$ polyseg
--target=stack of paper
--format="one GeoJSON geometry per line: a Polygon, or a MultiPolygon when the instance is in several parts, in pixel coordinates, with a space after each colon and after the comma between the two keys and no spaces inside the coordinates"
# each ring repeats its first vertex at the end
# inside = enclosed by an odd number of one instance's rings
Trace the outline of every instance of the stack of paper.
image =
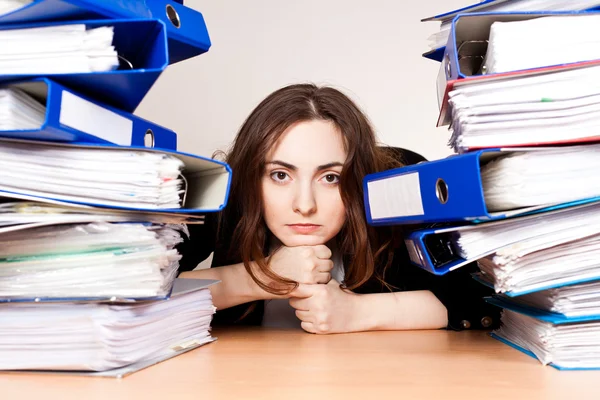
{"type": "Polygon", "coordinates": [[[557,148],[543,148],[521,149],[493,159],[484,165],[481,169],[481,176],[486,204],[490,211],[501,211],[539,205],[563,203],[600,196],[600,180],[595,179],[600,168],[600,145],[588,145],[557,148]]]}
{"type": "Polygon", "coordinates": [[[44,75],[53,74],[101,72],[113,70],[119,67],[119,57],[112,43],[114,32],[113,27],[101,27],[87,30],[85,24],[72,24],[46,27],[0,30],[0,75],[44,75]]]}
{"type": "Polygon", "coordinates": [[[0,130],[4,131],[19,130],[27,130],[40,129],[45,121],[46,110],[45,106],[23,91],[16,88],[9,88],[5,89],[0,89],[0,130]]]}
{"type": "Polygon", "coordinates": [[[600,23],[600,15],[568,15],[566,16],[550,16],[531,19],[523,21],[501,22],[496,21],[491,25],[488,45],[483,68],[485,73],[498,73],[591,60],[600,59],[600,35],[597,28],[600,23]]]}
{"type": "Polygon", "coordinates": [[[100,222],[88,224],[59,225],[21,230],[0,235],[0,301],[9,301],[30,299],[132,299],[164,297],[170,292],[178,268],[180,256],[174,248],[181,240],[180,232],[176,230],[186,228],[170,225],[158,225],[135,223],[125,223],[115,224],[100,222]]]}
{"type": "Polygon", "coordinates": [[[205,216],[183,216],[176,214],[135,212],[94,207],[76,206],[68,207],[68,206],[26,201],[16,201],[0,198],[0,233],[8,232],[22,229],[29,227],[43,226],[55,224],[64,224],[94,222],[145,222],[178,224],[185,223],[202,224],[205,216]]]}
{"type": "MultiPolygon", "coordinates": [[[[514,296],[550,288],[554,288],[573,283],[600,279],[600,236],[596,235],[574,240],[565,234],[562,238],[532,245],[528,247],[526,241],[498,250],[495,254],[479,260],[478,263],[481,270],[484,274],[484,279],[490,282],[499,293],[507,292],[514,296]],[[564,242],[558,245],[552,245],[559,240],[564,242]]],[[[535,238],[529,241],[534,242],[535,238]]]]}
{"type": "Polygon", "coordinates": [[[539,291],[515,297],[505,297],[503,301],[509,301],[522,306],[527,307],[544,312],[554,313],[567,318],[588,318],[600,315],[600,281],[594,281],[592,282],[572,285],[539,291]]]}
{"type": "Polygon", "coordinates": [[[102,204],[106,206],[131,207],[150,209],[165,208],[180,208],[182,203],[183,183],[181,176],[183,162],[176,157],[159,152],[129,151],[112,150],[108,148],[71,149],[54,147],[31,143],[24,144],[20,143],[1,142],[0,147],[0,190],[58,199],[102,204]]]}
{"type": "MultiPolygon", "coordinates": [[[[576,11],[589,9],[600,5],[600,1],[596,0],[511,0],[509,1],[493,1],[481,6],[477,5],[478,9],[474,12],[517,12],[540,11],[576,11]]],[[[436,49],[445,46],[448,42],[452,20],[456,13],[450,13],[447,18],[443,18],[440,26],[440,30],[428,38],[430,49],[436,49]]]]}
{"type": "Polygon", "coordinates": [[[186,223],[203,223],[201,212],[219,211],[226,203],[231,171],[226,164],[176,151],[177,139],[175,132],[131,114],[164,69],[172,63],[206,51],[210,46],[202,14],[179,4],[179,11],[187,14],[188,30],[175,32],[165,26],[171,15],[157,15],[155,6],[136,0],[40,0],[0,0],[0,80],[10,83],[0,89],[0,130],[7,134],[0,141],[0,370],[38,370],[92,375],[123,376],[214,340],[209,331],[215,308],[208,288],[214,281],[176,280],[181,255],[175,248],[189,232],[186,223]]]}
{"type": "MultiPolygon", "coordinates": [[[[412,232],[404,238],[413,263],[435,274],[452,274],[455,269],[477,261],[480,271],[473,277],[493,290],[485,301],[502,308],[501,327],[492,336],[548,364],[565,369],[600,368],[600,184],[597,178],[600,166],[600,3],[596,0],[487,0],[458,10],[426,19],[442,21],[441,31],[432,38],[432,51],[423,56],[441,61],[437,80],[439,115],[438,126],[450,124],[451,137],[448,144],[458,153],[468,153],[449,161],[460,176],[452,176],[443,168],[448,162],[406,170],[405,181],[411,178],[418,197],[412,196],[421,207],[413,213],[404,212],[379,223],[426,221],[441,225],[412,232]]],[[[390,174],[386,179],[399,176],[390,174]]]]}
{"type": "Polygon", "coordinates": [[[549,144],[600,139],[597,127],[600,123],[600,82],[597,78],[600,73],[600,67],[594,66],[521,77],[514,77],[500,81],[489,80],[464,86],[457,85],[449,94],[449,100],[452,116],[452,134],[450,145],[458,152],[480,148],[549,144]]]}
{"type": "Polygon", "coordinates": [[[600,321],[555,323],[550,322],[504,308],[502,316],[502,326],[493,333],[498,338],[538,358],[542,364],[546,365],[550,364],[560,369],[593,369],[600,368],[600,321]]]}
{"type": "Polygon", "coordinates": [[[453,241],[461,257],[472,260],[476,260],[491,254],[501,252],[508,258],[565,243],[600,233],[600,203],[596,202],[581,206],[562,209],[529,216],[470,226],[457,230],[456,235],[453,241]]]}
{"type": "Polygon", "coordinates": [[[210,323],[215,310],[208,286],[215,282],[196,280],[177,281],[172,297],[168,301],[145,302],[132,304],[70,303],[46,304],[0,304],[0,370],[108,371],[110,375],[121,375],[176,355],[184,351],[215,340],[209,335],[210,323]]]}

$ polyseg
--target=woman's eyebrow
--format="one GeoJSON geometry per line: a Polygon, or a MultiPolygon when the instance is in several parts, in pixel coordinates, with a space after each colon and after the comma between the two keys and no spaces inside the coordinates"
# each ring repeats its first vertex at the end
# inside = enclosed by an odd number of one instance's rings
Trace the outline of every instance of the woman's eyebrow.
{"type": "Polygon", "coordinates": [[[316,168],[316,171],[321,171],[327,169],[328,169],[335,167],[339,167],[337,166],[343,167],[343,163],[339,162],[332,162],[322,165],[321,165],[316,168]]]}
{"type": "MultiPolygon", "coordinates": [[[[273,164],[282,166],[290,170],[295,171],[299,168],[291,164],[278,160],[273,160],[265,163],[268,165],[269,164],[273,164]]],[[[343,167],[343,163],[339,162],[329,162],[331,163],[324,164],[319,166],[315,168],[315,171],[320,171],[328,169],[335,167],[343,167]]]]}
{"type": "Polygon", "coordinates": [[[266,162],[267,166],[269,164],[274,164],[282,166],[293,171],[297,171],[297,167],[291,164],[278,160],[274,160],[272,161],[266,162]]]}

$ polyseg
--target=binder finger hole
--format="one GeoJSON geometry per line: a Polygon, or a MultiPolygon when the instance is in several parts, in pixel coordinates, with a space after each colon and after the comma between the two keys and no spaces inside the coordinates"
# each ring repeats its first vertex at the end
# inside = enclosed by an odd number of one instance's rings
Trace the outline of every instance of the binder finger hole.
{"type": "Polygon", "coordinates": [[[447,185],[443,179],[439,178],[438,179],[436,183],[436,195],[438,199],[438,201],[442,204],[446,204],[448,200],[448,189],[447,185]]]}
{"type": "Polygon", "coordinates": [[[450,58],[449,53],[448,55],[447,53],[445,62],[447,78],[450,79],[452,75],[452,72],[450,58]]]}
{"type": "Polygon", "coordinates": [[[167,4],[166,9],[166,14],[170,21],[176,28],[180,28],[181,24],[180,18],[177,12],[174,8],[174,7],[169,4],[167,4]]]}
{"type": "Polygon", "coordinates": [[[153,131],[151,130],[153,129],[148,129],[145,134],[144,139],[144,146],[147,147],[153,148],[155,144],[155,140],[153,131]]]}

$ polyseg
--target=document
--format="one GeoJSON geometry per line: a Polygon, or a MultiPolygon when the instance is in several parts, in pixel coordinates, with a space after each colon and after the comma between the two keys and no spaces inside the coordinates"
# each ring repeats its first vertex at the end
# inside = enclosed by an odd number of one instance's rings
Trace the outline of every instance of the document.
{"type": "Polygon", "coordinates": [[[0,75],[36,75],[59,74],[88,73],[110,71],[119,68],[119,57],[116,50],[112,44],[114,33],[113,27],[105,26],[91,29],[87,29],[85,24],[72,24],[44,27],[9,29],[0,30],[0,75]]]}
{"type": "Polygon", "coordinates": [[[30,228],[36,226],[43,226],[55,224],[67,224],[91,222],[145,222],[179,224],[185,223],[202,224],[205,216],[183,216],[176,214],[152,213],[135,212],[94,207],[76,206],[72,207],[47,203],[24,201],[15,201],[0,196],[0,234],[7,232],[30,228]]]}
{"type": "Polygon", "coordinates": [[[591,145],[573,146],[553,148],[549,147],[545,148],[522,149],[499,156],[484,164],[481,168],[481,177],[486,205],[491,212],[516,209],[534,206],[565,203],[600,196],[600,180],[596,179],[597,173],[600,169],[600,145],[591,145]]]}
{"type": "Polygon", "coordinates": [[[106,148],[84,149],[61,148],[39,144],[2,142],[0,148],[0,190],[50,198],[57,200],[76,201],[101,204],[107,206],[117,206],[151,209],[181,208],[184,183],[181,174],[184,165],[181,160],[173,156],[159,152],[123,151],[106,148]]]}
{"type": "Polygon", "coordinates": [[[506,341],[532,353],[545,365],[551,364],[564,369],[579,369],[600,368],[600,321],[593,321],[558,325],[509,310],[502,311],[501,327],[493,333],[506,341]]]}
{"type": "Polygon", "coordinates": [[[539,243],[533,244],[534,240],[511,246],[500,250],[495,254],[479,260],[478,264],[486,280],[493,284],[495,291],[501,293],[509,293],[514,296],[541,291],[547,288],[559,288],[579,282],[591,281],[600,279],[600,234],[569,241],[574,235],[565,234],[562,238],[553,240],[547,236],[541,236],[549,242],[543,243],[541,239],[539,243]],[[565,243],[556,245],[560,240],[565,243]]]}
{"type": "Polygon", "coordinates": [[[522,217],[463,227],[455,232],[454,242],[461,256],[465,259],[476,260],[492,254],[506,254],[506,257],[523,256],[531,252],[595,235],[600,234],[600,203],[595,203],[522,217]]]}
{"type": "Polygon", "coordinates": [[[21,303],[0,304],[0,370],[91,371],[101,371],[113,375],[112,371],[119,369],[118,375],[179,354],[183,351],[215,340],[210,336],[210,326],[215,309],[208,286],[215,281],[188,280],[196,285],[196,289],[177,290],[169,300],[145,302],[132,304],[89,303],[79,304],[66,302],[54,304],[21,303]]]}
{"type": "Polygon", "coordinates": [[[561,16],[548,16],[521,21],[501,22],[497,21],[492,23],[484,62],[483,71],[488,74],[505,72],[591,60],[600,59],[600,37],[597,28],[600,23],[600,15],[565,15],[561,16]]]}
{"type": "Polygon", "coordinates": [[[45,106],[28,94],[23,91],[16,88],[5,88],[0,90],[0,130],[4,131],[21,130],[29,130],[40,129],[45,121],[46,110],[45,106]]]}
{"type": "MultiPolygon", "coordinates": [[[[588,9],[600,5],[600,1],[596,0],[512,0],[508,1],[503,1],[491,2],[483,6],[474,3],[473,7],[481,7],[476,10],[471,12],[522,12],[549,11],[575,11],[588,9]]],[[[445,46],[448,41],[453,17],[456,16],[457,12],[447,13],[447,18],[441,18],[440,31],[433,34],[428,38],[430,49],[436,49],[445,46]]],[[[470,12],[466,10],[463,12],[470,12]]]]}
{"type": "Polygon", "coordinates": [[[458,152],[480,148],[553,144],[564,143],[574,143],[600,139],[600,135],[597,128],[600,124],[600,83],[597,78],[600,66],[589,66],[569,70],[551,71],[542,74],[520,77],[516,76],[498,81],[474,82],[466,86],[457,85],[449,94],[452,123],[450,145],[458,152]]]}
{"type": "Polygon", "coordinates": [[[508,298],[508,300],[517,304],[534,308],[540,310],[560,314],[570,318],[580,317],[595,316],[600,315],[600,281],[594,281],[592,282],[572,285],[539,291],[515,297],[508,298]]]}
{"type": "Polygon", "coordinates": [[[0,234],[0,302],[32,300],[41,301],[54,301],[67,299],[82,300],[126,300],[165,297],[170,293],[179,265],[180,256],[175,247],[182,240],[181,235],[185,230],[184,226],[141,223],[117,223],[96,222],[85,224],[54,225],[21,230],[0,234]]]}

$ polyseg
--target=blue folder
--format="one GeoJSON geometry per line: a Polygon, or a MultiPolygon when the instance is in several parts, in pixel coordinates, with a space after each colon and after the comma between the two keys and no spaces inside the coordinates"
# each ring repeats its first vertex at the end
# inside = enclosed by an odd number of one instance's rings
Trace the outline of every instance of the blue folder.
{"type": "Polygon", "coordinates": [[[81,149],[109,149],[117,151],[128,151],[133,150],[171,155],[182,161],[184,165],[182,174],[186,184],[184,202],[182,208],[164,209],[109,206],[99,202],[86,202],[70,199],[65,196],[44,196],[35,191],[24,190],[20,191],[12,191],[0,186],[0,197],[30,200],[67,206],[87,206],[126,211],[149,213],[174,214],[181,216],[196,216],[223,210],[227,204],[231,182],[231,169],[228,164],[217,160],[182,152],[133,146],[123,146],[101,143],[77,144],[67,143],[0,138],[0,146],[3,142],[12,143],[37,143],[48,147],[65,148],[74,150],[81,149]]]}
{"type": "Polygon", "coordinates": [[[209,50],[211,43],[203,15],[199,12],[183,5],[183,1],[165,0],[34,0],[34,2],[16,11],[0,16],[0,24],[75,19],[89,19],[112,18],[116,19],[127,18],[137,19],[141,18],[158,19],[164,22],[167,30],[169,59],[171,64],[199,55],[209,50]]]}
{"type": "MultiPolygon", "coordinates": [[[[542,205],[490,213],[486,205],[481,176],[481,164],[508,152],[520,151],[513,148],[498,148],[481,150],[452,156],[439,160],[431,161],[366,175],[363,180],[363,191],[367,222],[372,225],[393,225],[427,223],[464,222],[478,223],[509,218],[596,201],[598,198],[583,199],[562,204],[542,205]]],[[[543,150],[542,146],[527,151],[543,150]]]]}
{"type": "Polygon", "coordinates": [[[46,111],[45,120],[40,129],[24,130],[0,131],[0,137],[7,137],[51,141],[82,143],[112,143],[125,146],[151,147],[172,150],[177,150],[177,135],[173,131],[134,115],[97,102],[47,78],[39,78],[26,81],[15,82],[2,87],[10,88],[14,87],[23,91],[45,105],[46,111]]]}
{"type": "MultiPolygon", "coordinates": [[[[462,8],[422,19],[421,21],[424,22],[432,21],[447,22],[462,14],[485,13],[490,13],[490,8],[498,6],[513,0],[486,0],[462,8]]],[[[441,62],[443,60],[446,47],[444,46],[429,51],[423,54],[423,57],[441,62]]],[[[582,10],[576,12],[583,12],[587,11],[600,10],[600,3],[599,6],[590,7],[582,10]]]]}
{"type": "MultiPolygon", "coordinates": [[[[0,25],[0,30],[83,23],[90,28],[105,26],[114,26],[114,38],[113,43],[119,55],[131,63],[134,69],[120,68],[112,71],[91,73],[57,74],[43,74],[47,77],[99,102],[116,107],[126,112],[133,112],[143,99],[168,64],[167,44],[165,26],[162,21],[150,19],[106,20],[56,22],[10,25],[0,25]]],[[[36,78],[40,75],[16,74],[12,75],[0,75],[0,82],[8,82],[36,78]]]]}
{"type": "MultiPolygon", "coordinates": [[[[474,229],[478,229],[481,225],[473,224],[439,224],[436,226],[420,229],[409,232],[404,239],[411,261],[419,267],[437,275],[442,275],[447,273],[467,264],[474,262],[483,257],[495,253],[496,249],[472,259],[465,259],[460,255],[459,250],[455,247],[454,242],[458,232],[474,229]]],[[[570,212],[577,207],[587,210],[592,208],[600,210],[600,198],[594,198],[571,203],[565,203],[535,211],[527,215],[520,216],[520,218],[535,218],[541,220],[550,213],[570,212]]],[[[493,221],[489,224],[499,224],[512,223],[511,219],[493,221]]]]}

